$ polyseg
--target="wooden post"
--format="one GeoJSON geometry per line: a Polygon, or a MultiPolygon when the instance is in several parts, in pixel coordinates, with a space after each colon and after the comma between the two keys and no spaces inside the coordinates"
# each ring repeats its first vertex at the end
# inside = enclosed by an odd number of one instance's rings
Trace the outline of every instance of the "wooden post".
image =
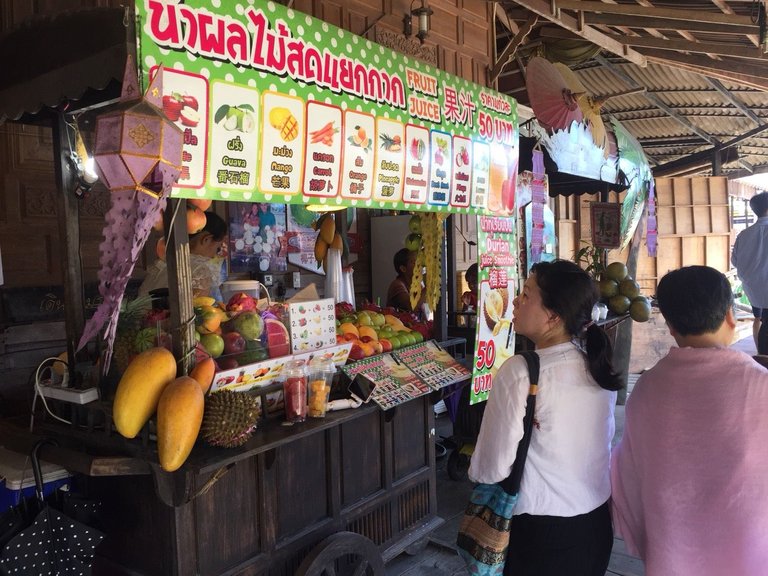
{"type": "Polygon", "coordinates": [[[54,165],[57,187],[56,209],[58,218],[59,242],[63,266],[64,304],[67,352],[69,361],[69,370],[70,382],[75,382],[76,349],[84,329],[84,306],[80,244],[79,202],[75,195],[73,188],[74,176],[68,156],[70,149],[68,134],[68,128],[64,114],[58,113],[53,124],[54,165]]]}
{"type": "Polygon", "coordinates": [[[166,258],[168,277],[170,315],[173,352],[178,361],[178,375],[187,375],[194,365],[194,357],[193,350],[196,344],[194,332],[194,318],[189,245],[189,239],[187,231],[186,199],[169,199],[164,215],[164,227],[167,239],[166,258]]]}

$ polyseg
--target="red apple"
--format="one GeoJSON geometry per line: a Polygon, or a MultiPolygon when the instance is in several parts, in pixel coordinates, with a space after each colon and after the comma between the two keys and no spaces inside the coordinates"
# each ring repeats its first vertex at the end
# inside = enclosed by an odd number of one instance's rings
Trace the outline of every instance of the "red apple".
{"type": "Polygon", "coordinates": [[[393,348],[392,344],[388,339],[383,338],[379,339],[379,344],[381,344],[383,352],[391,352],[393,348]]]}
{"type": "Polygon", "coordinates": [[[225,355],[242,353],[246,348],[246,340],[239,332],[234,331],[223,334],[224,344],[224,353],[225,355]]]}
{"type": "Polygon", "coordinates": [[[217,363],[222,371],[227,370],[233,369],[239,367],[237,360],[233,357],[222,357],[217,359],[217,363]]]}
{"type": "Polygon", "coordinates": [[[349,354],[349,359],[354,360],[359,360],[366,357],[364,350],[357,344],[353,344],[349,354]]]}
{"type": "Polygon", "coordinates": [[[353,333],[349,332],[351,333],[347,333],[343,336],[346,341],[351,342],[355,342],[358,340],[358,336],[353,333]]]}
{"type": "Polygon", "coordinates": [[[367,335],[365,336],[360,337],[360,341],[366,343],[370,342],[374,339],[367,335]]]}

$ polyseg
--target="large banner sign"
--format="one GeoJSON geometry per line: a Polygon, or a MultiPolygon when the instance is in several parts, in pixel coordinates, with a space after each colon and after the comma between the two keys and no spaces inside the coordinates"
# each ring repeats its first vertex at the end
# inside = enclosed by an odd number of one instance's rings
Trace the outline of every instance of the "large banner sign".
{"type": "Polygon", "coordinates": [[[486,401],[493,384],[493,379],[500,366],[514,353],[513,310],[512,301],[516,294],[518,281],[517,262],[516,220],[512,218],[483,216],[478,218],[478,244],[479,260],[478,281],[479,297],[477,311],[476,344],[470,404],[486,401]]]}
{"type": "Polygon", "coordinates": [[[202,197],[237,201],[300,204],[309,203],[376,208],[512,215],[518,164],[518,118],[515,100],[434,68],[304,14],[272,2],[210,2],[203,0],[137,0],[140,71],[144,84],[158,66],[163,66],[163,112],[184,130],[183,172],[173,195],[179,197],[202,197]]]}

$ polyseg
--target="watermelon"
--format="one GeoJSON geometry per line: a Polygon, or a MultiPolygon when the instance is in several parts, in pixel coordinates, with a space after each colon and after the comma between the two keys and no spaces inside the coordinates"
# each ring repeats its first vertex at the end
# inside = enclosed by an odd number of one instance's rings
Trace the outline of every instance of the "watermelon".
{"type": "Polygon", "coordinates": [[[265,321],[265,330],[267,341],[268,352],[270,358],[274,358],[290,354],[290,339],[288,331],[281,321],[268,317],[265,321]]]}

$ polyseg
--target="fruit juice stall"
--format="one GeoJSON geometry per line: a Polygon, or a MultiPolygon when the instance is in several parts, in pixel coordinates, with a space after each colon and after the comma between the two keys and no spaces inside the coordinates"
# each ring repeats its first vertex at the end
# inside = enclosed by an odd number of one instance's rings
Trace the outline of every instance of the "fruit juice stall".
{"type": "MultiPolygon", "coordinates": [[[[32,435],[4,421],[3,440],[22,450],[38,435],[56,436],[58,447],[44,449],[43,456],[87,478],[88,492],[103,501],[105,542],[98,548],[94,574],[308,574],[333,565],[337,574],[373,568],[424,539],[441,521],[436,515],[433,411],[429,393],[471,376],[429,336],[426,326],[406,327],[411,319],[375,309],[359,310],[324,296],[280,304],[238,294],[223,304],[191,293],[187,216],[210,201],[258,202],[265,205],[405,211],[418,214],[417,270],[410,297],[416,303],[423,296],[435,307],[444,289],[440,277],[445,217],[455,213],[475,214],[506,271],[486,274],[493,338],[510,340],[510,290],[514,292],[514,194],[517,170],[517,111],[512,99],[450,75],[306,15],[270,2],[257,2],[240,11],[199,2],[136,2],[138,48],[127,59],[120,100],[85,112],[96,126],[92,153],[111,196],[100,254],[102,304],[69,343],[69,358],[79,358],[75,348],[99,354],[95,372],[118,371],[116,391],[102,385],[101,398],[78,407],[65,403],[57,409],[71,420],[70,426],[38,418],[32,435]],[[148,349],[125,362],[120,340],[132,302],[123,303],[126,284],[152,225],[163,219],[169,286],[169,318],[149,316],[148,349]],[[220,331],[222,323],[237,366],[224,367],[225,355],[214,361],[196,339],[220,331]],[[325,412],[329,386],[341,381],[347,409],[325,412]]],[[[311,250],[333,270],[330,253],[338,248],[333,215],[321,215],[311,250]]],[[[81,366],[71,361],[67,369],[73,378],[81,366]]],[[[62,192],[70,194],[73,184],[62,178],[62,192]]],[[[85,116],[71,114],[65,118],[75,125],[85,116]]],[[[78,270],[73,267],[68,282],[78,283],[78,270]]],[[[485,354],[484,368],[492,368],[495,360],[485,354]]],[[[65,224],[70,240],[77,222],[65,224]]]]}

